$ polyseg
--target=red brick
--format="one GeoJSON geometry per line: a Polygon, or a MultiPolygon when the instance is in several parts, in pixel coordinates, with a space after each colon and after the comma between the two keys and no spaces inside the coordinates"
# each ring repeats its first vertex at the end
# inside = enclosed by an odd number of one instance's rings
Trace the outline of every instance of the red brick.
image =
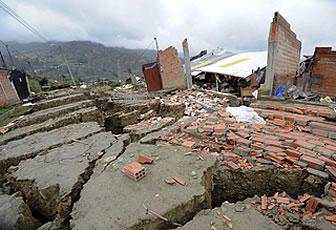
{"type": "Polygon", "coordinates": [[[336,146],[336,141],[334,141],[330,139],[324,139],[323,142],[329,145],[331,145],[336,146]]]}
{"type": "Polygon", "coordinates": [[[323,147],[318,147],[320,146],[316,147],[315,146],[314,150],[321,153],[326,156],[330,158],[331,158],[334,153],[335,152],[331,150],[323,147]]]}
{"type": "Polygon", "coordinates": [[[277,197],[277,203],[282,203],[289,204],[290,203],[290,199],[285,197],[277,197]]]}
{"type": "Polygon", "coordinates": [[[330,215],[324,215],[324,218],[329,221],[334,222],[336,222],[336,215],[328,214],[330,215]]]}
{"type": "Polygon", "coordinates": [[[300,148],[298,151],[301,153],[307,154],[314,157],[315,156],[317,155],[317,152],[307,149],[303,148],[300,148]]]}
{"type": "Polygon", "coordinates": [[[172,178],[178,183],[184,186],[188,185],[186,184],[188,183],[179,178],[175,176],[172,178]]]}
{"type": "Polygon", "coordinates": [[[266,146],[260,143],[253,143],[252,145],[251,143],[251,148],[254,149],[259,150],[263,150],[265,147],[266,146]]]}
{"type": "Polygon", "coordinates": [[[271,152],[269,153],[268,153],[266,158],[277,162],[280,163],[282,163],[285,159],[285,158],[276,154],[276,153],[271,152]]]}
{"type": "Polygon", "coordinates": [[[313,149],[315,146],[312,144],[304,141],[298,140],[300,141],[296,141],[291,145],[295,148],[302,147],[304,148],[313,149]]]}
{"type": "Polygon", "coordinates": [[[326,168],[330,175],[335,179],[336,179],[336,168],[331,166],[326,166],[326,168]]]}
{"type": "Polygon", "coordinates": [[[287,150],[285,151],[287,155],[295,158],[300,158],[302,154],[294,150],[289,149],[285,149],[287,150]]]}
{"type": "Polygon", "coordinates": [[[271,135],[264,135],[263,137],[266,139],[276,140],[279,138],[277,136],[271,135]]]}
{"type": "Polygon", "coordinates": [[[330,145],[326,145],[325,148],[329,149],[335,152],[336,150],[336,146],[330,145]]]}
{"type": "Polygon", "coordinates": [[[267,196],[265,195],[264,194],[261,198],[261,208],[262,210],[266,210],[267,208],[267,196]]]}
{"type": "Polygon", "coordinates": [[[283,150],[283,149],[276,147],[272,146],[268,146],[264,148],[266,149],[265,150],[273,152],[282,152],[283,150]]]}
{"type": "Polygon", "coordinates": [[[246,139],[240,138],[239,138],[235,141],[239,144],[241,144],[246,146],[249,147],[249,146],[251,143],[252,142],[246,139]]]}
{"type": "Polygon", "coordinates": [[[311,212],[313,213],[316,209],[319,203],[315,198],[316,197],[311,197],[308,202],[305,208],[306,211],[311,212]]]}
{"type": "Polygon", "coordinates": [[[195,142],[190,141],[186,141],[181,145],[183,146],[191,148],[194,148],[195,146],[195,142]]]}
{"type": "Polygon", "coordinates": [[[231,152],[223,151],[222,150],[222,154],[226,157],[228,157],[233,159],[237,159],[240,157],[236,154],[231,152]]]}
{"type": "Polygon", "coordinates": [[[264,143],[268,145],[275,146],[279,146],[282,144],[278,141],[270,140],[266,140],[264,143]]]}
{"type": "Polygon", "coordinates": [[[308,142],[314,145],[320,146],[324,146],[324,143],[320,141],[316,140],[308,140],[308,142]]]}
{"type": "Polygon", "coordinates": [[[146,164],[152,164],[153,160],[141,155],[139,155],[137,160],[139,163],[146,164]]]}
{"type": "Polygon", "coordinates": [[[303,156],[301,160],[305,162],[309,165],[309,167],[319,170],[321,170],[323,167],[323,161],[320,160],[306,155],[304,156],[303,156]]]}

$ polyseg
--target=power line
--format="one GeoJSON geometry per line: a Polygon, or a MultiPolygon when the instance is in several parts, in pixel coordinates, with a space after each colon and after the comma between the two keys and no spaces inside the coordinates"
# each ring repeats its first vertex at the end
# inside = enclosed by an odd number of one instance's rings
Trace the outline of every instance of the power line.
{"type": "Polygon", "coordinates": [[[140,60],[148,50],[153,44],[155,40],[153,39],[151,43],[149,45],[143,52],[140,56],[138,60],[139,61],[137,61],[129,68],[132,69],[137,63],[138,65],[138,63],[140,60]]]}
{"type": "Polygon", "coordinates": [[[22,18],[13,10],[6,4],[1,0],[0,1],[0,8],[5,11],[5,12],[11,16],[17,21],[33,33],[41,39],[50,44],[50,42],[43,36],[33,27],[30,25],[22,18]]]}

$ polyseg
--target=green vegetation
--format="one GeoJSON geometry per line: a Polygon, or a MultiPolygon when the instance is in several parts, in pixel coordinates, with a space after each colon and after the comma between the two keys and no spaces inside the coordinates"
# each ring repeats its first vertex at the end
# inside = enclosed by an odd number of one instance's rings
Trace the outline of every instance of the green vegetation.
{"type": "Polygon", "coordinates": [[[30,78],[29,79],[29,83],[31,91],[37,94],[41,92],[41,88],[38,80],[30,78]]]}
{"type": "Polygon", "coordinates": [[[0,116],[9,111],[13,108],[13,106],[9,106],[5,108],[0,108],[0,116]]]}
{"type": "MultiPolygon", "coordinates": [[[[26,69],[31,70],[27,63],[27,57],[29,57],[29,61],[39,76],[47,77],[50,80],[71,80],[66,66],[64,60],[58,47],[61,45],[67,58],[75,80],[81,80],[86,82],[93,81],[97,81],[103,78],[107,80],[124,80],[129,77],[127,68],[131,68],[133,73],[138,76],[142,76],[142,65],[156,60],[156,51],[139,49],[129,49],[118,47],[107,47],[99,43],[87,41],[74,41],[70,42],[57,42],[53,49],[48,44],[39,42],[27,43],[9,42],[9,44],[25,55],[15,57],[17,66],[22,66],[26,69]],[[119,71],[121,76],[118,76],[119,71]]],[[[5,61],[9,59],[5,54],[5,61]]]]}
{"type": "Polygon", "coordinates": [[[0,127],[2,127],[8,124],[12,121],[25,114],[29,112],[31,108],[29,107],[24,107],[20,106],[22,107],[17,108],[17,110],[6,119],[4,121],[0,122],[0,127]]]}

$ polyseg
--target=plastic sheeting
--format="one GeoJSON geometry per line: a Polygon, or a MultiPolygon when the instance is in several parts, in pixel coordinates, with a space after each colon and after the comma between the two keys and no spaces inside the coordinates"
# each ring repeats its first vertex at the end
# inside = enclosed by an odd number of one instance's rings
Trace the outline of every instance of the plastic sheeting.
{"type": "Polygon", "coordinates": [[[240,122],[246,122],[254,124],[255,123],[260,123],[264,124],[266,123],[263,118],[258,115],[254,110],[254,109],[249,107],[243,106],[239,106],[241,107],[228,107],[226,108],[226,112],[227,112],[234,116],[237,121],[240,122]]]}

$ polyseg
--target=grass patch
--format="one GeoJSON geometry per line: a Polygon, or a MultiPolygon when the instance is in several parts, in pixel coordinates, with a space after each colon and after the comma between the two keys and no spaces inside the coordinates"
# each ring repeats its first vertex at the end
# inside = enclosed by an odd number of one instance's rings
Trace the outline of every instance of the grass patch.
{"type": "Polygon", "coordinates": [[[12,114],[6,119],[5,120],[0,122],[0,127],[2,127],[8,124],[12,121],[21,116],[27,113],[31,110],[31,107],[22,107],[22,106],[18,108],[17,111],[16,111],[12,114]]]}
{"type": "Polygon", "coordinates": [[[1,108],[0,109],[0,116],[11,110],[13,107],[14,106],[7,106],[9,107],[1,108]]]}

